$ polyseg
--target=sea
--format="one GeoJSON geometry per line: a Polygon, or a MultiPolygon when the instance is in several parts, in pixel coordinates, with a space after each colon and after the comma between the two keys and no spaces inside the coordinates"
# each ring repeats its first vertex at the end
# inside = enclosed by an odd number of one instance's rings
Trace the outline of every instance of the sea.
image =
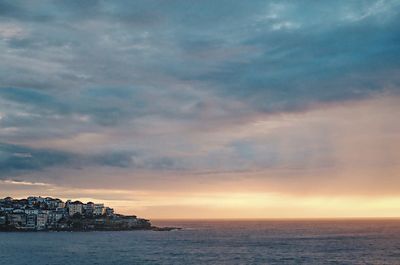
{"type": "Polygon", "coordinates": [[[12,232],[0,233],[0,265],[51,265],[55,264],[66,265],[91,265],[168,264],[224,264],[228,265],[239,264],[383,264],[400,264],[400,220],[389,219],[385,220],[254,220],[183,221],[175,220],[165,221],[157,220],[152,223],[159,226],[178,226],[184,229],[173,231],[135,231],[113,232],[34,232],[18,233],[12,232]]]}

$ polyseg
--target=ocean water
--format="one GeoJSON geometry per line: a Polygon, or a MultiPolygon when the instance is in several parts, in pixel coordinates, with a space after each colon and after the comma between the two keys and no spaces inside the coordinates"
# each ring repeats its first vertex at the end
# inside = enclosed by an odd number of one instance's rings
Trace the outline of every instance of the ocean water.
{"type": "Polygon", "coordinates": [[[371,220],[345,221],[167,221],[152,222],[157,225],[184,227],[183,230],[166,232],[144,231],[112,232],[52,232],[22,233],[0,233],[0,265],[53,264],[72,265],[141,264],[277,264],[400,264],[400,220],[371,220]]]}

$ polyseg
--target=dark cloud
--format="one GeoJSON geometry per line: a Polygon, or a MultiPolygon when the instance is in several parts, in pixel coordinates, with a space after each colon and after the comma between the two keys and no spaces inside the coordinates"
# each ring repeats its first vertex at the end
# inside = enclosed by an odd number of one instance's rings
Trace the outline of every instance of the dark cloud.
{"type": "Polygon", "coordinates": [[[117,153],[111,153],[107,154],[97,155],[92,158],[93,161],[99,164],[107,166],[122,167],[129,167],[133,165],[133,156],[135,155],[130,152],[121,152],[117,153]]]}
{"type": "MultiPolygon", "coordinates": [[[[310,4],[304,3],[255,1],[251,4],[239,3],[202,1],[201,3],[190,1],[166,3],[162,1],[124,1],[113,3],[102,1],[74,2],[51,2],[33,7],[24,2],[8,2],[5,15],[15,18],[15,23],[27,31],[26,35],[7,39],[7,47],[20,51],[18,59],[23,56],[49,63],[35,68],[10,62],[4,72],[4,79],[11,87],[38,88],[48,88],[58,96],[62,90],[77,90],[73,99],[87,105],[85,97],[80,94],[81,90],[110,84],[110,91],[118,87],[129,89],[133,86],[139,86],[142,90],[155,89],[168,91],[179,80],[194,84],[202,91],[205,87],[223,97],[228,96],[247,102],[258,110],[267,111],[291,111],[307,107],[315,102],[337,101],[364,97],[388,87],[396,87],[400,81],[389,72],[397,68],[399,59],[399,14],[394,11],[397,2],[388,1],[381,5],[373,0],[357,4],[347,2],[310,4]],[[44,17],[48,15],[54,20],[54,24],[44,23],[39,19],[34,23],[24,22],[23,17],[44,17]],[[44,69],[38,72],[42,67],[55,69],[50,73],[44,69]]],[[[114,125],[113,121],[125,115],[112,107],[104,111],[96,106],[92,109],[105,119],[99,123],[114,125]],[[111,113],[109,117],[104,112],[111,113]]],[[[124,102],[117,107],[121,109],[130,103],[124,102]]],[[[78,107],[70,111],[80,111],[78,107]]]]}
{"type": "MultiPolygon", "coordinates": [[[[0,131],[2,155],[0,175],[39,170],[50,167],[86,167],[97,165],[129,169],[138,168],[153,170],[175,169],[240,170],[253,167],[261,168],[304,163],[303,157],[324,153],[325,143],[320,139],[320,146],[311,150],[304,146],[290,158],[283,159],[278,150],[283,147],[269,140],[263,143],[270,149],[266,150],[257,146],[258,140],[244,139],[227,140],[212,150],[213,133],[245,122],[250,123],[258,116],[278,113],[294,113],[322,107],[328,104],[359,100],[386,93],[395,94],[399,93],[400,39],[400,17],[398,1],[369,1],[357,2],[343,1],[311,3],[307,1],[157,1],[0,1],[0,131]],[[26,144],[37,148],[22,147],[26,144]]],[[[330,157],[317,160],[321,165],[330,163],[330,157]]]]}
{"type": "Polygon", "coordinates": [[[62,169],[80,169],[87,166],[98,166],[107,167],[130,168],[131,170],[142,169],[165,170],[175,170],[179,168],[174,160],[168,157],[143,157],[141,153],[130,151],[109,151],[98,154],[82,154],[56,150],[52,149],[40,149],[23,146],[4,143],[0,143],[0,177],[7,177],[44,170],[52,167],[62,169]]]}
{"type": "Polygon", "coordinates": [[[38,171],[42,170],[48,167],[64,165],[62,166],[70,166],[75,163],[77,158],[72,154],[65,152],[52,150],[40,149],[34,149],[27,147],[0,143],[0,177],[7,177],[20,174],[22,173],[38,171]]]}

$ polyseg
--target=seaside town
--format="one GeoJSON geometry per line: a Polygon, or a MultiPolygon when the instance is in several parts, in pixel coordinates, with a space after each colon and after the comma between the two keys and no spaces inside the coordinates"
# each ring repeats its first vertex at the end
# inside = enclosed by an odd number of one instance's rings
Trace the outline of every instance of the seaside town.
{"type": "Polygon", "coordinates": [[[74,201],[68,200],[64,203],[61,199],[48,197],[34,197],[32,196],[25,199],[15,199],[8,197],[0,200],[0,231],[76,231],[119,230],[158,229],[150,225],[149,220],[138,218],[132,214],[128,216],[114,213],[113,209],[101,203],[92,203],[94,202],[83,203],[79,201],[74,201]]]}

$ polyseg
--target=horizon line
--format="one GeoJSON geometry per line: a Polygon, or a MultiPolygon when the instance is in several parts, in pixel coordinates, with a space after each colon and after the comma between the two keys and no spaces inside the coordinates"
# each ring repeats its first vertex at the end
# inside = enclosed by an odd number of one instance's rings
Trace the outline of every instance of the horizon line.
{"type": "Polygon", "coordinates": [[[314,221],[344,220],[342,221],[351,220],[400,220],[400,216],[395,216],[391,217],[286,217],[282,218],[280,217],[258,218],[201,218],[154,218],[148,217],[153,221],[310,221],[314,221]]]}

